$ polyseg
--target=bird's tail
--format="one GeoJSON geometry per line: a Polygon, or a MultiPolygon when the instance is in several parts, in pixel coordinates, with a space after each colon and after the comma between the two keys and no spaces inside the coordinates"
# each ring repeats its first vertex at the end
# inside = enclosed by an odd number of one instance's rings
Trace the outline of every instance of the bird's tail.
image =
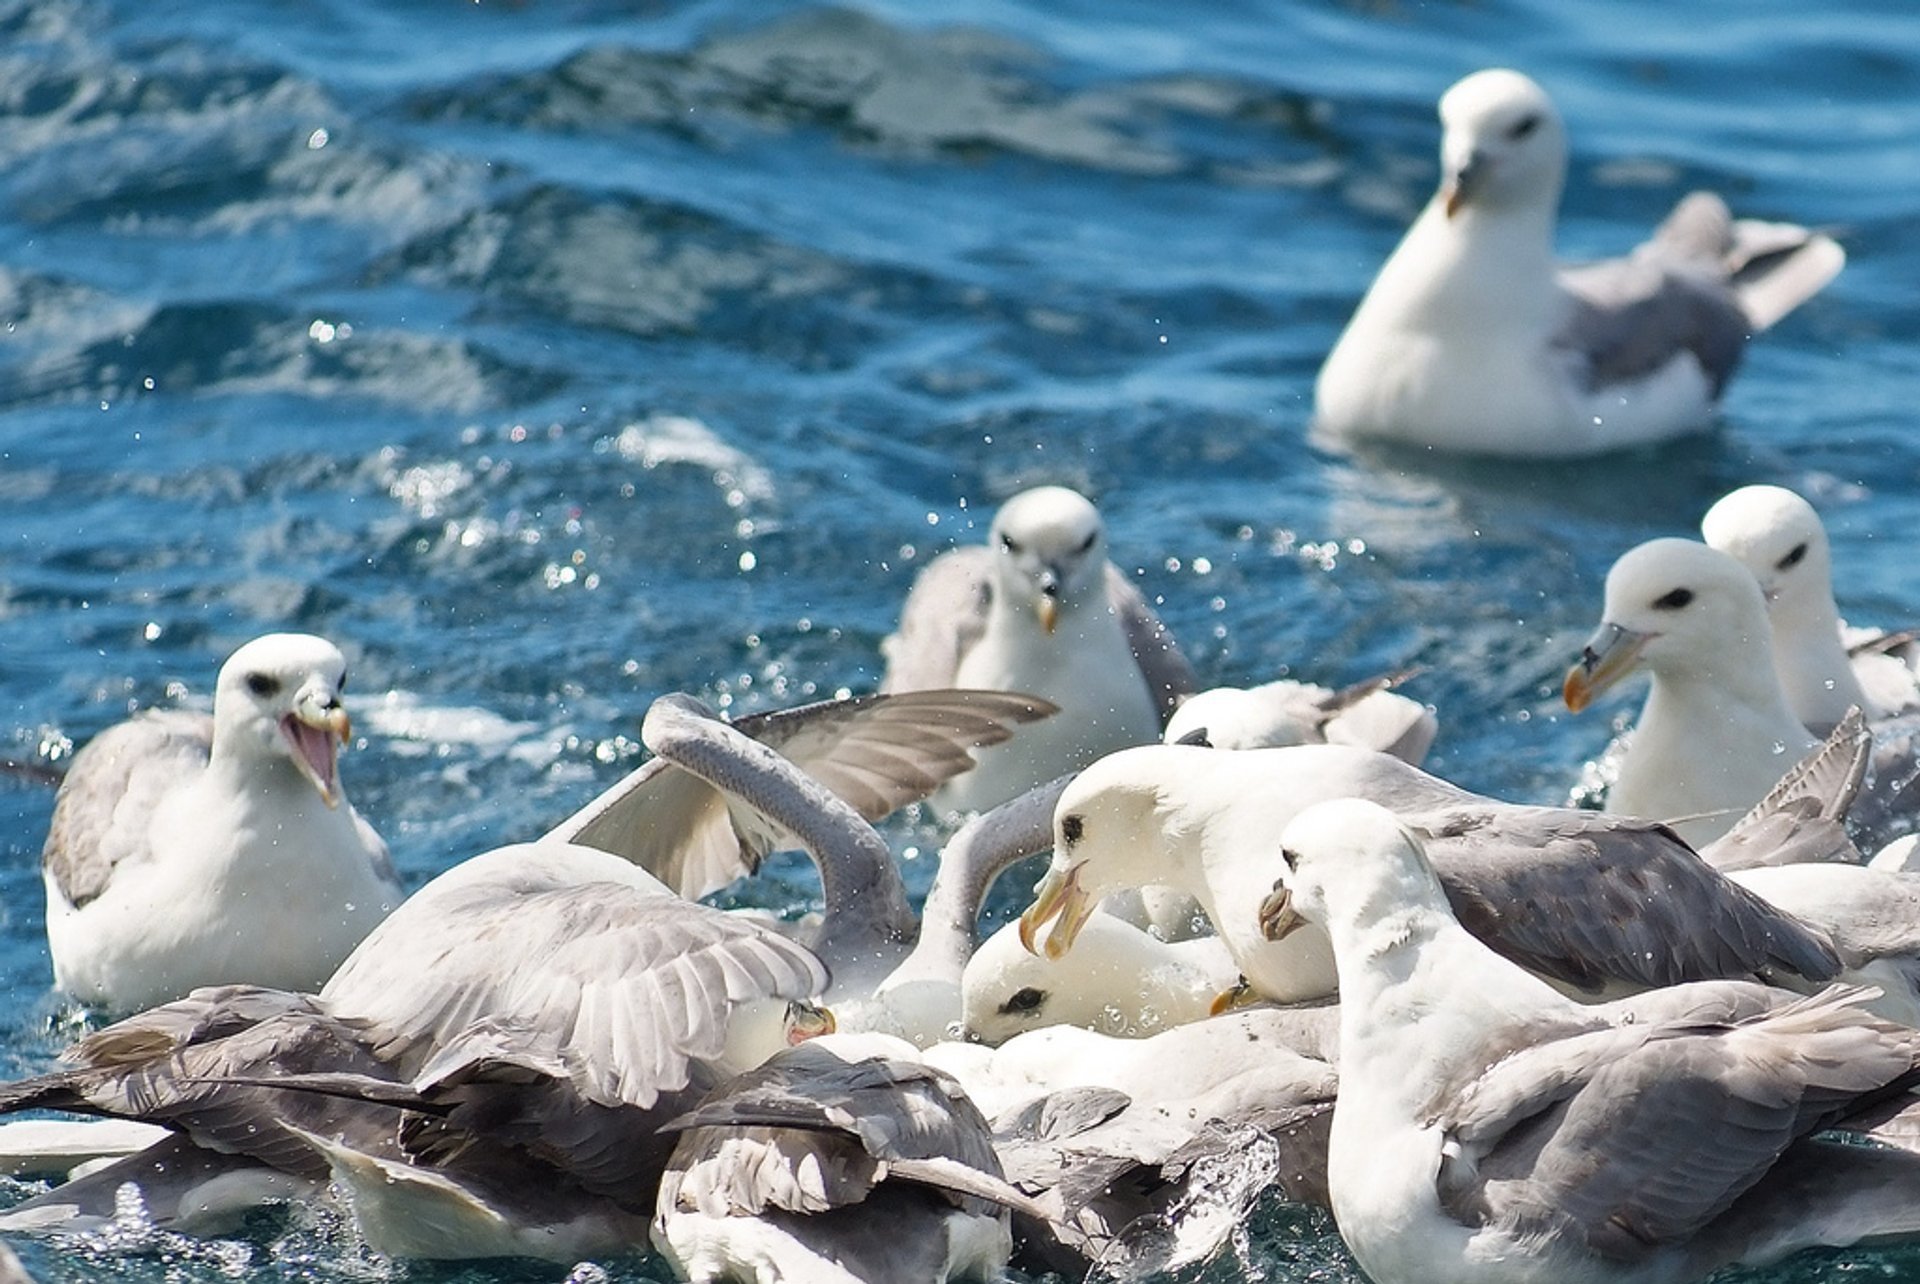
{"type": "Polygon", "coordinates": [[[1718,195],[1696,191],[1682,200],[1657,230],[1653,241],[1669,254],[1682,259],[1716,261],[1755,332],[1764,331],[1825,287],[1846,264],[1845,250],[1827,234],[1793,224],[1734,218],[1718,195]]]}

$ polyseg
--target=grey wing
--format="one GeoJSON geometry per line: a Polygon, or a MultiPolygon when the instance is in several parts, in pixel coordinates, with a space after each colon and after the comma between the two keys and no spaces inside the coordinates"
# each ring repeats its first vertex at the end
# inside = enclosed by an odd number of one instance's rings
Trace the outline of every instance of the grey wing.
{"type": "Polygon", "coordinates": [[[1861,846],[1871,851],[1892,839],[1914,831],[1920,819],[1920,714],[1909,713],[1875,721],[1872,725],[1873,740],[1865,782],[1847,816],[1850,829],[1860,836],[1861,846]]]}
{"type": "Polygon", "coordinates": [[[337,971],[322,994],[336,1013],[368,1024],[377,1055],[412,1075],[432,1061],[460,1060],[464,1039],[486,1040],[500,1023],[528,1033],[567,1065],[577,1088],[593,1104],[651,1106],[660,1093],[688,1085],[694,1064],[721,1056],[732,1009],[753,999],[807,999],[826,988],[826,971],[808,950],[764,927],[666,893],[615,881],[554,881],[550,884],[475,881],[405,903],[337,971]]]}
{"type": "Polygon", "coordinates": [[[1443,1199],[1458,1218],[1496,1222],[1518,1237],[1574,1235],[1590,1251],[1616,1262],[1637,1262],[1698,1232],[1768,1171],[1788,1144],[1910,1072],[1918,1034],[1876,1021],[1853,1006],[1859,991],[1836,987],[1751,1020],[1720,1026],[1686,1023],[1588,1034],[1498,1060],[1437,1122],[1463,1144],[1462,1152],[1442,1162],[1443,1199]]]}
{"type": "Polygon", "coordinates": [[[1699,850],[1702,857],[1721,871],[1755,866],[1830,861],[1860,862],[1861,856],[1846,832],[1845,820],[1865,778],[1874,741],[1858,708],[1851,708],[1820,746],[1803,758],[1727,833],[1699,850]]]}
{"type": "Polygon", "coordinates": [[[1737,364],[1748,335],[1756,328],[1730,285],[1724,259],[1733,242],[1733,223],[1724,203],[1709,193],[1695,193],[1682,201],[1650,240],[1628,257],[1561,269],[1560,280],[1572,308],[1553,344],[1577,360],[1589,391],[1646,378],[1683,352],[1692,353],[1706,374],[1716,397],[1737,364]]]}
{"type": "Polygon", "coordinates": [[[82,907],[105,891],[118,864],[143,860],[150,856],[149,829],[154,810],[168,791],[190,782],[208,763],[212,741],[212,718],[203,715],[174,711],[155,711],[106,729],[77,754],[58,793],[41,863],[71,904],[82,907]]]}
{"type": "Polygon", "coordinates": [[[952,550],[935,559],[917,576],[905,602],[897,629],[881,643],[887,666],[879,689],[885,693],[952,687],[962,659],[984,633],[990,590],[991,550],[979,545],[952,550]]]}
{"type": "Polygon", "coordinates": [[[1058,712],[1052,702],[1020,693],[982,690],[928,689],[818,703],[787,710],[741,717],[734,727],[775,749],[854,808],[867,821],[877,821],[902,806],[929,796],[949,779],[976,766],[971,750],[1008,740],[1021,726],[1058,712]]]}
{"type": "Polygon", "coordinates": [[[699,899],[754,871],[770,847],[772,834],[741,835],[722,792],[663,757],[655,757],[634,770],[546,834],[542,840],[586,845],[633,862],[686,898],[699,899]]]}
{"type": "Polygon", "coordinates": [[[1120,620],[1132,651],[1160,711],[1160,722],[1164,726],[1183,698],[1198,690],[1198,681],[1192,666],[1180,651],[1173,636],[1137,589],[1118,568],[1108,563],[1106,580],[1109,603],[1120,620]]]}
{"type": "Polygon", "coordinates": [[[1402,816],[1426,835],[1429,854],[1460,922],[1495,950],[1526,968],[1596,993],[1610,981],[1648,987],[1719,978],[1745,978],[1780,968],[1815,981],[1833,978],[1841,964],[1824,935],[1725,879],[1663,825],[1631,818],[1557,808],[1467,805],[1402,816]]]}
{"type": "Polygon", "coordinates": [[[664,1126],[667,1131],[689,1131],[697,1148],[712,1156],[725,1152],[724,1137],[750,1129],[750,1143],[764,1148],[763,1160],[750,1171],[735,1162],[728,1177],[728,1198],[735,1208],[756,1214],[768,1206],[814,1212],[860,1199],[881,1180],[897,1177],[942,1189],[969,1211],[989,1211],[977,1202],[1027,1204],[1026,1198],[1004,1183],[987,1124],[951,1077],[919,1063],[880,1057],[849,1063],[823,1049],[802,1045],[727,1084],[694,1111],[664,1126]]]}
{"type": "Polygon", "coordinates": [[[729,728],[712,709],[688,696],[662,696],[649,711],[641,737],[657,755],[549,833],[549,838],[592,846],[633,861],[688,898],[702,897],[750,873],[783,837],[780,830],[751,805],[735,805],[725,792],[682,765],[732,742],[729,732],[758,740],[783,756],[871,822],[936,790],[945,780],[974,766],[971,749],[1005,740],[1019,724],[1050,714],[1055,706],[1038,699],[1010,693],[939,690],[818,703],[784,711],[745,717],[729,728]]]}

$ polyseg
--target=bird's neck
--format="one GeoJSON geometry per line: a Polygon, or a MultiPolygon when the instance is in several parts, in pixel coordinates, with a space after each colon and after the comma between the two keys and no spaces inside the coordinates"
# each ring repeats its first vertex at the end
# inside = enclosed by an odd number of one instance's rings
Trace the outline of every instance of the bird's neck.
{"type": "Polygon", "coordinates": [[[1460,325],[1481,328],[1544,325],[1557,301],[1553,252],[1554,214],[1553,205],[1489,207],[1466,206],[1450,219],[1440,201],[1429,202],[1401,245],[1382,270],[1377,290],[1390,279],[1410,303],[1409,310],[1430,326],[1460,325]]]}
{"type": "Polygon", "coordinates": [[[1649,695],[1638,724],[1640,733],[1666,738],[1665,743],[1691,743],[1704,731],[1737,739],[1759,736],[1780,742],[1783,751],[1798,753],[1811,746],[1812,739],[1789,707],[1769,652],[1758,653],[1738,647],[1737,662],[1717,663],[1714,657],[1703,655],[1683,670],[1654,673],[1649,695]]]}
{"type": "Polygon", "coordinates": [[[1868,700],[1853,670],[1852,663],[1840,636],[1838,614],[1829,597],[1825,602],[1777,604],[1780,609],[1770,614],[1774,632],[1775,666],[1783,688],[1795,683],[1813,688],[1804,694],[1817,699],[1818,704],[1836,711],[1833,717],[1822,720],[1834,722],[1850,703],[1869,708],[1868,700]]]}

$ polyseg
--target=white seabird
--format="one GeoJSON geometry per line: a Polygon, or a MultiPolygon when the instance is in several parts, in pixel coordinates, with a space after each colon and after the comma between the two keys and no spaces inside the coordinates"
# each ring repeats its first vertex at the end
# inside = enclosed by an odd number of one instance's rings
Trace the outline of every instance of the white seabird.
{"type": "Polygon", "coordinates": [[[1162,738],[1165,743],[1202,743],[1218,749],[1248,749],[1318,743],[1344,744],[1389,753],[1416,766],[1421,765],[1438,732],[1438,719],[1428,707],[1391,689],[1406,675],[1394,674],[1335,690],[1286,678],[1247,688],[1216,687],[1185,698],[1167,724],[1162,738]]]}
{"type": "Polygon", "coordinates": [[[1216,935],[1167,942],[1111,913],[1096,909],[1078,932],[1073,950],[1055,959],[1038,956],[1025,949],[1018,924],[1006,925],[982,942],[966,965],[961,982],[961,1022],[965,1037],[996,1046],[1023,1032],[1054,1025],[1068,1025],[1116,1036],[1137,1038],[1208,1017],[1220,996],[1238,983],[1239,970],[1226,946],[1216,935]]]}
{"type": "Polygon", "coordinates": [[[1541,86],[1514,70],[1482,70],[1456,84],[1440,99],[1442,184],[1378,274],[1323,366],[1314,390],[1316,430],[1337,438],[1389,440],[1456,451],[1531,457],[1570,457],[1641,445],[1705,429],[1749,335],[1769,327],[1824,286],[1843,267],[1845,254],[1831,238],[1790,225],[1732,219],[1723,201],[1709,193],[1693,193],[1631,257],[1565,269],[1554,261],[1554,227],[1567,165],[1567,141],[1560,116],[1541,86]]]}
{"type": "Polygon", "coordinates": [[[1668,537],[1643,543],[1619,558],[1607,575],[1602,621],[1564,681],[1564,701],[1573,712],[1641,667],[1652,673],[1652,688],[1618,761],[1619,776],[1606,795],[1608,812],[1667,821],[1686,839],[1699,845],[1722,834],[1818,743],[1788,706],[1775,671],[1764,598],[1754,577],[1735,559],[1696,541],[1668,537]]]}
{"type": "Polygon", "coordinates": [[[83,1002],[125,1012],[175,999],[202,985],[242,982],[295,990],[316,988],[402,896],[384,842],[350,804],[337,768],[336,743],[347,742],[351,730],[342,696],[346,663],[336,646],[310,634],[269,634],[238,648],[219,671],[211,717],[178,711],[153,711],[103,731],[76,756],[57,797],[42,862],[47,898],[47,932],[57,986],[83,1002]]]}
{"type": "Polygon", "coordinates": [[[1078,775],[1057,803],[1053,860],[1021,922],[1029,948],[1056,956],[1068,951],[1099,898],[1124,888],[1165,881],[1198,899],[1255,992],[1282,1003],[1324,997],[1336,988],[1331,946],[1318,932],[1299,932],[1273,943],[1258,932],[1247,910],[1268,893],[1274,876],[1269,859],[1275,834],[1301,809],[1331,798],[1361,796],[1385,805],[1423,833],[1461,920],[1499,952],[1575,991],[1596,997],[1609,989],[1780,971],[1822,981],[1834,976],[1840,962],[1821,935],[1731,883],[1662,824],[1633,817],[1506,803],[1472,794],[1385,754],[1322,745],[1231,752],[1183,746],[1147,746],[1111,755],[1078,775]]]}
{"type": "Polygon", "coordinates": [[[1005,747],[985,751],[977,768],[947,784],[935,800],[952,810],[985,810],[1120,747],[1154,741],[1180,698],[1196,687],[1191,668],[1140,593],[1107,558],[1105,528],[1093,504],[1069,488],[1050,486],[1023,491],[1005,502],[994,518],[987,546],[955,549],[934,560],[915,580],[895,633],[882,642],[888,668],[880,690],[897,693],[944,686],[1027,692],[1060,706],[1059,714],[1005,747]]]}
{"type": "MultiPolygon", "coordinates": [[[[1791,709],[1811,729],[1820,733],[1837,723],[1850,707],[1859,707],[1871,720],[1920,708],[1920,689],[1913,669],[1901,659],[1873,650],[1854,650],[1834,600],[1830,543],[1823,523],[1812,505],[1788,488],[1753,484],[1727,493],[1708,510],[1700,525],[1705,543],[1737,559],[1756,577],[1764,594],[1772,635],[1774,666],[1791,709]]],[[[1851,640],[1865,642],[1878,635],[1869,633],[1851,640]]]]}
{"type": "Polygon", "coordinates": [[[1920,1034],[1863,1011],[1863,991],[1835,986],[1810,999],[1739,981],[1670,988],[1596,1007],[1581,1007],[1486,948],[1457,922],[1418,838],[1382,807],[1348,798],[1303,811],[1279,838],[1287,884],[1260,908],[1263,930],[1281,936],[1303,919],[1322,925],[1332,939],[1341,980],[1340,1081],[1327,1158],[1330,1198],[1340,1233],[1367,1276],[1379,1284],[1566,1280],[1676,1282],[1704,1277],[1726,1264],[1765,1265],[1805,1246],[1849,1244],[1920,1233],[1920,1165],[1910,1153],[1813,1139],[1828,1124],[1902,1089],[1920,1065],[1920,1034]]]}

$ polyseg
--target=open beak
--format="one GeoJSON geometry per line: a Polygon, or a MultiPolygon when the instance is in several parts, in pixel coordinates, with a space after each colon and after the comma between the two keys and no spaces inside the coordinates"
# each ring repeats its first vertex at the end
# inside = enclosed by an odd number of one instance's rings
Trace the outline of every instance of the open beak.
{"type": "Polygon", "coordinates": [[[291,747],[294,763],[314,786],[329,807],[337,807],[341,796],[337,765],[337,747],[348,742],[351,736],[351,724],[347,712],[336,696],[330,695],[323,701],[304,695],[296,701],[293,711],[280,720],[280,729],[291,747]]]}
{"type": "Polygon", "coordinates": [[[1568,670],[1563,686],[1563,698],[1568,710],[1578,713],[1585,709],[1597,695],[1614,685],[1634,669],[1642,650],[1655,635],[1637,632],[1609,622],[1603,622],[1585,644],[1579,661],[1568,670]]]}
{"type": "Polygon", "coordinates": [[[837,1032],[837,1021],[831,1010],[823,1006],[803,1001],[793,1001],[788,1004],[785,1022],[787,1046],[797,1046],[811,1039],[837,1032]]]}
{"type": "Polygon", "coordinates": [[[1261,933],[1268,941],[1275,942],[1282,940],[1306,922],[1293,907],[1291,889],[1283,884],[1277,886],[1262,902],[1258,910],[1258,923],[1261,933]]]}
{"type": "Polygon", "coordinates": [[[1209,1008],[1209,1016],[1218,1016],[1256,1004],[1262,998],[1245,977],[1241,976],[1235,985],[1220,992],[1212,1001],[1209,1008]]]}
{"type": "Polygon", "coordinates": [[[1051,868],[1036,890],[1034,901],[1020,919],[1019,936],[1023,946],[1032,954],[1056,960],[1068,952],[1096,906],[1095,901],[1078,885],[1079,865],[1074,865],[1063,871],[1056,867],[1051,868]]]}

